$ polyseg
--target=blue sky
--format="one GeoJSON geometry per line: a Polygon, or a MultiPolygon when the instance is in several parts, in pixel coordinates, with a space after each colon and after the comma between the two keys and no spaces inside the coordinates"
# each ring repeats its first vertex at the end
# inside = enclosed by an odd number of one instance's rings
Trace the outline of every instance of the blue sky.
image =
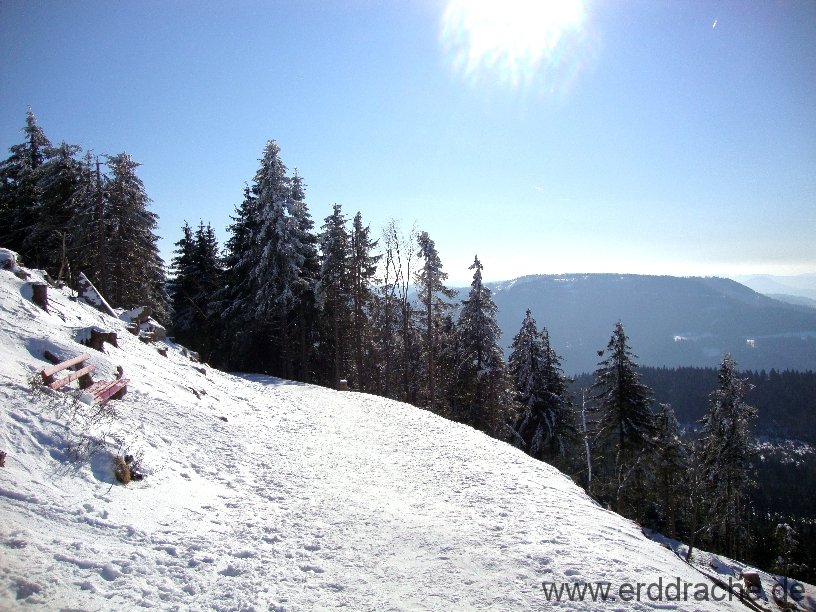
{"type": "Polygon", "coordinates": [[[585,1],[565,23],[518,0],[496,2],[504,10],[481,19],[447,0],[383,2],[373,0],[272,2],[48,2],[4,0],[0,3],[0,149],[18,143],[29,105],[52,141],[79,144],[101,154],[126,151],[143,164],[140,173],[160,220],[163,254],[169,258],[183,220],[212,222],[223,244],[230,216],[255,172],[266,140],[277,139],[285,163],[306,178],[308,204],[318,226],[337,201],[351,217],[359,209],[376,234],[390,217],[430,232],[453,283],[468,282],[474,253],[484,262],[486,279],[499,280],[532,273],[609,272],[715,275],[816,273],[816,2],[585,1]],[[490,36],[494,46],[480,54],[479,43],[490,36]]]}

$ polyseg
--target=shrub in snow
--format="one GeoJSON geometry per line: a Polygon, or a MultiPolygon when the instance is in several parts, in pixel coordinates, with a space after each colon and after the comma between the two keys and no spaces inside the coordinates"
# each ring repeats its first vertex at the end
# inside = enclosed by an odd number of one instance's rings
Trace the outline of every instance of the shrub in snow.
{"type": "Polygon", "coordinates": [[[5,467],[5,461],[6,455],[5,451],[0,450],[0,467],[5,467]]]}
{"type": "Polygon", "coordinates": [[[94,404],[92,395],[80,389],[64,389],[55,391],[42,384],[42,377],[38,371],[29,378],[28,383],[35,401],[43,404],[45,408],[53,413],[55,418],[66,425],[66,442],[71,455],[77,461],[89,460],[99,449],[111,444],[122,444],[114,432],[118,419],[112,403],[94,404]]]}

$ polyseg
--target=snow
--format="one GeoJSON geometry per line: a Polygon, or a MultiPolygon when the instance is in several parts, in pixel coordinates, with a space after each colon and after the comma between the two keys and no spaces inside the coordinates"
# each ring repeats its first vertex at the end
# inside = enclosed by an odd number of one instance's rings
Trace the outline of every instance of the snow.
{"type": "MultiPolygon", "coordinates": [[[[71,298],[68,291],[49,288],[49,313],[27,300],[24,281],[0,269],[0,449],[7,451],[6,468],[0,468],[0,609],[14,608],[292,610],[345,608],[351,610],[523,610],[550,607],[541,583],[611,582],[610,609],[647,610],[666,607],[689,610],[742,609],[738,602],[622,602],[617,591],[621,585],[676,580],[698,584],[705,579],[670,550],[646,538],[636,524],[600,507],[559,471],[485,435],[408,405],[360,393],[343,392],[257,375],[231,376],[190,360],[183,348],[168,341],[147,345],[125,330],[126,323],[71,298]],[[84,439],[65,424],[67,418],[81,424],[88,406],[72,404],[70,393],[46,392],[36,383],[37,372],[45,366],[44,349],[64,358],[90,351],[97,379],[112,379],[120,365],[130,382],[125,399],[109,403],[115,414],[88,427],[97,451],[87,460],[72,461],[70,444],[84,439]],[[75,342],[76,330],[93,326],[118,331],[118,345],[99,353],[75,342]],[[123,487],[113,479],[112,456],[134,454],[146,478],[123,487]]],[[[587,609],[585,601],[560,601],[561,609],[587,609]]]]}
{"type": "MultiPolygon", "coordinates": [[[[692,555],[692,565],[702,574],[713,576],[726,583],[738,584],[742,582],[742,576],[748,574],[757,574],[761,587],[753,596],[753,601],[761,606],[772,609],[778,609],[774,602],[774,595],[784,600],[787,591],[787,603],[797,602],[798,608],[791,609],[816,610],[816,586],[787,579],[781,576],[760,570],[741,562],[733,560],[727,557],[696,549],[692,555]]],[[[672,550],[678,555],[685,558],[688,552],[688,545],[658,533],[647,531],[647,535],[655,541],[672,550]]]]}
{"type": "Polygon", "coordinates": [[[17,255],[15,252],[5,248],[0,248],[0,269],[7,270],[18,274],[21,270],[17,263],[17,255]]]}

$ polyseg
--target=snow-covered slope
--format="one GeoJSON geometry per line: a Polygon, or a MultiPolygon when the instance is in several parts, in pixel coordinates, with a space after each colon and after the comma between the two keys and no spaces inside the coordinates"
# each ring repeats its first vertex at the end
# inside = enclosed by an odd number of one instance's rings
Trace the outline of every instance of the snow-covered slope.
{"type": "Polygon", "coordinates": [[[628,584],[663,582],[705,583],[704,577],[669,550],[646,538],[635,524],[601,508],[560,472],[476,431],[395,401],[257,376],[234,377],[190,361],[177,346],[167,343],[167,357],[125,331],[123,323],[70,299],[67,291],[49,290],[50,314],[32,304],[27,282],[0,270],[0,449],[7,451],[6,466],[0,469],[0,608],[129,609],[142,606],[173,609],[404,610],[538,609],[548,606],[546,585],[609,582],[611,604],[561,601],[561,608],[721,610],[742,605],[699,601],[649,601],[644,589],[640,601],[626,602],[628,584]],[[111,403],[118,417],[92,433],[109,444],[87,461],[70,461],[68,444],[77,436],[66,428],[70,395],[33,392],[28,381],[43,367],[46,348],[63,359],[89,350],[99,378],[112,378],[120,365],[131,382],[125,399],[111,403]],[[140,456],[145,479],[123,487],[112,479],[111,455],[125,453],[140,456]],[[118,331],[119,347],[96,353],[72,340],[90,325],[118,331]]]}

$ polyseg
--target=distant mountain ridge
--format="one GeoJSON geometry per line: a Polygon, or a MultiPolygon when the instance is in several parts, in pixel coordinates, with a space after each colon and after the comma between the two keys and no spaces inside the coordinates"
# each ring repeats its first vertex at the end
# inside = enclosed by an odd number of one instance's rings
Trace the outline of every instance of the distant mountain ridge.
{"type": "Polygon", "coordinates": [[[654,366],[717,366],[726,351],[733,354],[742,369],[772,369],[816,370],[816,312],[810,307],[784,303],[761,294],[730,279],[711,277],[683,277],[616,274],[527,275],[514,280],[486,284],[493,290],[505,347],[509,346],[522,321],[526,309],[530,308],[539,325],[547,327],[554,346],[563,359],[565,373],[572,374],[595,370],[599,351],[606,347],[616,321],[622,320],[640,364],[654,366]]]}
{"type": "Polygon", "coordinates": [[[772,296],[776,294],[801,297],[816,301],[816,274],[801,274],[793,276],[761,275],[755,275],[733,276],[734,280],[760,293],[772,296]]]}

